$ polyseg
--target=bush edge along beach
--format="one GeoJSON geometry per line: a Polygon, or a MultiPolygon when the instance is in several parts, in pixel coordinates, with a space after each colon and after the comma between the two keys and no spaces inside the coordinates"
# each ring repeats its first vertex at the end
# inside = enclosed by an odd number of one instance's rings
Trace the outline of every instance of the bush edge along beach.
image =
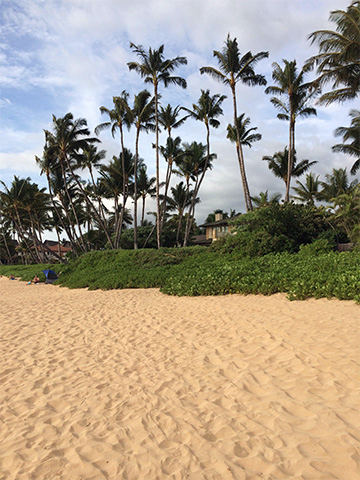
{"type": "Polygon", "coordinates": [[[315,242],[295,253],[272,253],[259,257],[240,257],[238,252],[222,253],[203,247],[189,247],[185,249],[171,248],[140,250],[97,251],[86,254],[69,264],[0,266],[0,274],[8,276],[12,274],[24,281],[29,281],[37,273],[43,282],[45,277],[41,270],[51,268],[60,276],[56,283],[68,288],[109,289],[142,288],[159,288],[165,294],[184,296],[239,294],[258,294],[267,295],[284,292],[290,300],[302,300],[309,297],[322,298],[336,298],[342,300],[353,300],[360,304],[360,252],[357,248],[351,252],[319,252],[315,242]]]}

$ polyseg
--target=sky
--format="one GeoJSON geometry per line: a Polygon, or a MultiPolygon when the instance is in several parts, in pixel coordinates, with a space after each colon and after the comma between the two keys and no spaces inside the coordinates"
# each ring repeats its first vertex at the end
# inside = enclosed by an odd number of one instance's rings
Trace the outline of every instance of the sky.
{"type": "MultiPolygon", "coordinates": [[[[177,86],[161,87],[162,105],[190,107],[199,100],[201,89],[210,89],[211,94],[226,94],[220,128],[211,130],[211,152],[217,154],[212,171],[208,172],[200,190],[201,203],[197,206],[196,219],[198,224],[203,223],[208,214],[216,209],[245,211],[239,167],[234,146],[226,138],[226,126],[233,121],[231,93],[228,87],[198,72],[202,66],[218,66],[212,51],[222,49],[227,35],[237,38],[241,55],[250,52],[269,51],[269,57],[257,63],[256,72],[265,75],[268,85],[272,85],[272,63],[295,59],[300,69],[307,59],[317,53],[317,47],[310,44],[308,35],[319,29],[335,29],[335,24],[328,21],[330,12],[337,9],[346,10],[351,0],[31,0],[1,0],[0,23],[0,179],[9,186],[15,175],[24,178],[28,176],[41,187],[46,187],[46,182],[35,162],[35,155],[41,157],[44,144],[44,129],[51,129],[52,116],[61,117],[70,112],[77,118],[86,118],[92,134],[97,125],[108,119],[100,115],[99,106],[112,107],[112,98],[127,89],[131,104],[134,96],[146,87],[152,93],[152,85],[145,84],[137,73],[128,69],[127,62],[139,60],[130,48],[130,43],[156,49],[163,44],[165,58],[186,56],[188,63],[174,72],[187,80],[187,90],[177,86]]],[[[263,138],[251,148],[244,147],[246,171],[252,197],[266,190],[284,195],[285,185],[272,174],[262,157],[283,150],[288,141],[288,122],[280,121],[263,86],[250,87],[239,84],[237,88],[238,113],[244,113],[263,138]]],[[[340,126],[350,126],[349,110],[358,107],[353,101],[327,107],[316,105],[318,115],[296,122],[296,148],[298,161],[307,159],[319,162],[311,169],[322,180],[335,168],[350,168],[354,161],[344,154],[331,152],[331,147],[342,140],[334,137],[334,130],[340,126]]],[[[173,132],[185,142],[206,142],[205,124],[189,119],[183,126],[173,132]]],[[[148,166],[148,175],[155,176],[154,134],[143,134],[140,144],[140,155],[148,166]]],[[[119,137],[112,138],[110,132],[102,132],[100,147],[108,152],[105,163],[120,152],[119,137]]],[[[134,152],[134,135],[131,131],[125,135],[125,145],[134,152]]],[[[165,163],[161,161],[161,181],[165,176],[165,163]]],[[[165,131],[159,138],[162,145],[167,140],[165,131]]],[[[147,211],[155,211],[155,205],[149,201],[147,211]]],[[[182,179],[175,177],[175,184],[182,179]]]]}

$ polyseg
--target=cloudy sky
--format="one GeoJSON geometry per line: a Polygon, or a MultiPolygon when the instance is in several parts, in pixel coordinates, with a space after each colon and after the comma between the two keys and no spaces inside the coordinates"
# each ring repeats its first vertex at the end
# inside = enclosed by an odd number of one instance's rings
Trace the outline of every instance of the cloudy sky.
{"type": "MultiPolygon", "coordinates": [[[[75,118],[85,117],[91,130],[106,119],[98,112],[101,105],[112,108],[112,97],[125,89],[133,96],[146,87],[137,73],[128,71],[127,62],[137,60],[128,43],[155,48],[165,44],[165,57],[187,56],[188,64],[175,72],[187,80],[187,90],[173,86],[161,91],[163,104],[190,106],[199,99],[201,89],[227,95],[220,128],[211,132],[211,150],[217,154],[213,170],[207,174],[200,193],[201,201],[196,214],[198,223],[202,223],[209,212],[215,209],[245,211],[239,169],[233,145],[226,138],[226,127],[232,120],[232,105],[230,93],[225,86],[200,73],[198,68],[209,65],[217,67],[212,50],[221,50],[228,33],[237,39],[241,53],[269,51],[269,58],[258,63],[257,72],[265,75],[270,86],[273,61],[282,64],[282,59],[293,60],[301,67],[306,59],[317,52],[306,37],[315,30],[336,27],[328,21],[330,10],[346,9],[351,0],[37,0],[1,0],[0,77],[0,179],[9,185],[14,175],[29,176],[42,187],[46,184],[35,163],[34,155],[41,156],[44,143],[43,129],[50,129],[52,116],[60,117],[71,111],[75,118]]],[[[288,138],[288,123],[278,120],[269,96],[264,94],[264,87],[238,86],[238,113],[245,112],[263,138],[250,149],[245,149],[246,168],[252,196],[266,190],[284,194],[284,184],[269,171],[262,157],[284,149],[288,138]]],[[[332,136],[336,127],[349,125],[348,111],[356,104],[348,103],[329,107],[317,107],[317,117],[297,121],[296,146],[298,160],[308,159],[320,162],[311,170],[323,179],[333,168],[350,167],[353,162],[344,155],[332,153],[331,146],[340,141],[332,136]]],[[[205,127],[199,122],[189,120],[176,133],[185,141],[206,142],[205,127]]],[[[153,135],[143,136],[140,153],[148,166],[148,174],[154,175],[153,135]]],[[[102,146],[108,152],[106,161],[119,154],[119,141],[106,132],[101,134],[102,146]]],[[[134,139],[131,131],[126,137],[126,146],[133,150],[134,139]]],[[[159,141],[166,141],[164,133],[159,141]]]]}

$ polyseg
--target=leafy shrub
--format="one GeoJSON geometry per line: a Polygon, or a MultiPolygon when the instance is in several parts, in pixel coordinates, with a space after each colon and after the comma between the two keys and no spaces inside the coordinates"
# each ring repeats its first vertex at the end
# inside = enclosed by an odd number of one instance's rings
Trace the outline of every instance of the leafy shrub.
{"type": "Polygon", "coordinates": [[[24,280],[30,280],[37,273],[46,268],[51,268],[61,274],[58,281],[63,286],[73,288],[106,289],[159,287],[163,293],[174,295],[218,295],[234,293],[268,295],[279,292],[286,293],[290,300],[299,300],[311,297],[319,298],[324,297],[360,301],[360,252],[323,252],[328,247],[323,239],[307,247],[302,247],[299,253],[293,254],[285,252],[255,257],[242,256],[237,249],[230,253],[219,253],[203,247],[193,247],[182,249],[169,249],[128,251],[124,250],[114,251],[92,252],[81,257],[69,265],[41,265],[8,267],[0,265],[0,274],[22,276],[24,280]]]}
{"type": "Polygon", "coordinates": [[[310,205],[306,205],[290,203],[280,204],[275,203],[240,216],[234,220],[234,224],[237,228],[237,232],[221,241],[214,243],[210,249],[224,253],[238,250],[242,255],[257,256],[281,252],[297,252],[301,245],[311,243],[331,228],[326,220],[324,210],[310,205]]]}

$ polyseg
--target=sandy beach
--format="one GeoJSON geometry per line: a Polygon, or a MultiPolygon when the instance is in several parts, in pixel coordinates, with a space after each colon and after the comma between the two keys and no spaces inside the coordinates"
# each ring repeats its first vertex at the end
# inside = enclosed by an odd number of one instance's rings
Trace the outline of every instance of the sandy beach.
{"type": "Polygon", "coordinates": [[[323,299],[292,303],[280,294],[269,297],[236,295],[217,297],[185,298],[169,297],[154,289],[111,291],[70,290],[52,285],[29,285],[2,277],[0,281],[0,353],[0,480],[153,480],[157,479],[266,480],[288,479],[325,480],[359,480],[360,397],[359,340],[360,307],[353,302],[323,299]]]}

